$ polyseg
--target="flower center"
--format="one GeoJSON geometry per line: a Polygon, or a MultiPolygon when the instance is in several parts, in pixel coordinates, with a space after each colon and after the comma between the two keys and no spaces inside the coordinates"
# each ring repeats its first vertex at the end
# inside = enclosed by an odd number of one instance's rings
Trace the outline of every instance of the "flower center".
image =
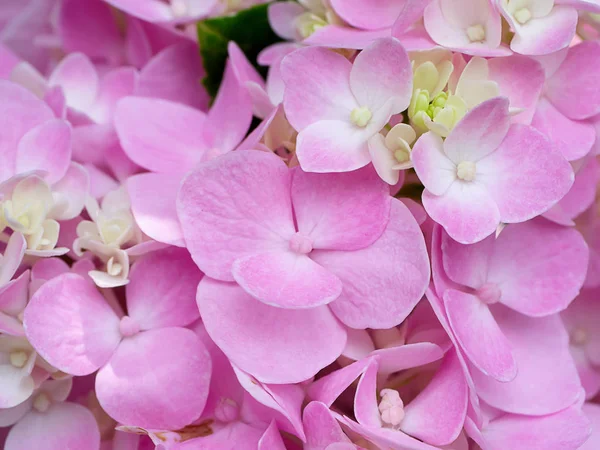
{"type": "Polygon", "coordinates": [[[482,42],[485,40],[486,36],[486,32],[484,27],[480,24],[476,24],[476,25],[469,26],[466,31],[468,37],[471,42],[482,42]]]}
{"type": "Polygon", "coordinates": [[[522,25],[526,24],[532,18],[532,14],[530,10],[527,8],[522,8],[516,11],[515,11],[514,15],[513,15],[516,21],[522,25]]]}
{"type": "Polygon", "coordinates": [[[300,15],[296,20],[296,28],[301,37],[305,39],[312,35],[313,33],[327,25],[327,22],[322,18],[315,14],[311,12],[307,12],[300,15]]]}
{"type": "Polygon", "coordinates": [[[107,268],[106,270],[108,274],[115,277],[120,275],[123,271],[123,265],[116,261],[114,257],[110,257],[107,262],[106,266],[107,268]]]}
{"type": "Polygon", "coordinates": [[[47,394],[43,393],[40,393],[35,399],[33,403],[33,408],[39,412],[46,412],[49,408],[51,404],[50,398],[49,398],[47,394]]]}
{"type": "Polygon", "coordinates": [[[25,365],[27,361],[28,357],[27,353],[23,351],[16,351],[10,353],[9,357],[11,365],[12,365],[17,368],[23,368],[25,365]]]}
{"type": "Polygon", "coordinates": [[[121,320],[119,324],[119,330],[123,337],[129,337],[133,336],[139,332],[140,330],[139,324],[135,320],[128,316],[124,316],[121,320]]]}
{"type": "Polygon", "coordinates": [[[500,289],[496,283],[486,283],[477,291],[477,295],[481,301],[488,305],[496,303],[500,300],[502,293],[500,289]]]}
{"type": "Polygon", "coordinates": [[[312,239],[308,236],[301,232],[296,232],[291,238],[289,242],[289,246],[290,250],[296,253],[302,254],[306,254],[310,253],[313,249],[312,243],[312,239]]]}
{"type": "Polygon", "coordinates": [[[358,107],[360,108],[355,108],[351,111],[350,118],[352,122],[357,126],[363,128],[367,126],[370,121],[372,117],[372,113],[368,107],[358,107]]]}
{"type": "Polygon", "coordinates": [[[381,417],[382,422],[393,427],[397,427],[402,421],[405,415],[404,410],[404,406],[399,394],[398,391],[391,389],[384,389],[380,391],[381,399],[378,407],[381,417]]]}
{"type": "Polygon", "coordinates": [[[229,423],[234,421],[238,418],[239,414],[239,408],[238,404],[233,399],[227,398],[222,397],[219,402],[215,409],[215,418],[220,421],[225,423],[229,423]]]}
{"type": "Polygon", "coordinates": [[[458,178],[464,181],[468,181],[469,182],[474,180],[476,175],[476,163],[469,161],[463,161],[458,164],[456,173],[458,178]]]}

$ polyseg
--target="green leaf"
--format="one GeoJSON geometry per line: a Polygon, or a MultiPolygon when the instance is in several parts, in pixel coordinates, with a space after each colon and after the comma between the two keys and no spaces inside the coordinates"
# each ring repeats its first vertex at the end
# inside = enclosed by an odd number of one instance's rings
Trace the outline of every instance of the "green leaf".
{"type": "Polygon", "coordinates": [[[266,47],[281,40],[271,29],[268,20],[267,12],[268,4],[262,4],[239,12],[232,15],[203,20],[197,24],[199,44],[206,75],[202,81],[209,94],[214,98],[217,92],[222,79],[228,54],[227,47],[229,41],[235,41],[253,65],[265,76],[266,69],[256,64],[257,54],[266,47]]]}

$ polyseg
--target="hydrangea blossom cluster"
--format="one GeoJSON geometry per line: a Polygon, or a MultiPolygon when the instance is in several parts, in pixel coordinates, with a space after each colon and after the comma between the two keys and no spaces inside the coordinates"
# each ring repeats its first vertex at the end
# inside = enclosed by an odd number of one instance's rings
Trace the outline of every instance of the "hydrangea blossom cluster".
{"type": "Polygon", "coordinates": [[[0,9],[0,445],[8,450],[598,450],[600,441],[600,0],[3,0],[0,9]],[[220,63],[217,94],[206,83],[220,63]],[[208,26],[211,40],[195,33],[208,26]],[[261,33],[277,38],[265,44],[261,33]]]}

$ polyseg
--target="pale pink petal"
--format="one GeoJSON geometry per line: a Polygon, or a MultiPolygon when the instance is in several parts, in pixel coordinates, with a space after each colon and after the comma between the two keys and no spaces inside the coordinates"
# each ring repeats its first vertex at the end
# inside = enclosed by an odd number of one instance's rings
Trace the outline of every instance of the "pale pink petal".
{"type": "Polygon", "coordinates": [[[135,92],[135,96],[158,98],[190,106],[204,111],[208,109],[209,98],[207,92],[199,82],[205,74],[197,46],[190,42],[181,42],[183,43],[168,47],[152,58],[141,70],[135,92]]]}
{"type": "Polygon", "coordinates": [[[211,373],[211,360],[207,350],[196,334],[187,329],[171,327],[144,331],[123,340],[109,362],[98,373],[96,379],[96,392],[102,408],[113,418],[119,422],[151,429],[165,430],[182,428],[197,419],[201,414],[207,399],[211,373]]]}
{"type": "Polygon", "coordinates": [[[507,306],[523,314],[535,317],[544,316],[564,310],[578,294],[586,275],[588,263],[588,251],[586,243],[580,233],[574,229],[558,226],[542,219],[509,226],[501,232],[490,261],[487,281],[496,284],[501,292],[500,301],[507,306]]]}
{"type": "Polygon", "coordinates": [[[343,288],[341,295],[330,306],[338,318],[347,325],[353,328],[389,328],[401,323],[416,305],[423,295],[429,280],[430,271],[424,239],[421,230],[409,210],[400,201],[393,201],[389,224],[382,235],[375,243],[364,249],[350,252],[338,251],[314,251],[311,257],[342,280],[343,288]]]}
{"type": "Polygon", "coordinates": [[[507,223],[521,222],[532,218],[546,211],[566,194],[573,183],[574,175],[570,165],[559,152],[542,134],[530,127],[517,124],[511,127],[506,137],[498,149],[486,158],[477,163],[477,171],[499,210],[501,221],[507,223]],[[545,168],[540,172],[539,167],[545,168]]]}
{"type": "Polygon", "coordinates": [[[62,178],[67,171],[71,158],[71,129],[69,124],[65,120],[55,119],[44,123],[32,129],[23,136],[19,143],[16,158],[16,172],[20,173],[32,171],[42,171],[47,174],[44,178],[50,184],[54,183],[62,178]]]}
{"type": "Polygon", "coordinates": [[[203,129],[206,116],[202,112],[184,105],[160,99],[135,97],[127,97],[119,102],[115,114],[115,127],[124,151],[134,162],[149,170],[161,173],[177,173],[182,174],[191,169],[202,159],[204,153],[207,149],[204,138],[203,129]]]}
{"type": "Polygon", "coordinates": [[[501,216],[492,196],[488,192],[485,187],[475,181],[471,182],[455,181],[443,195],[437,197],[425,189],[422,196],[423,205],[431,218],[436,222],[443,226],[447,233],[454,239],[463,244],[469,244],[477,242],[492,234],[500,223],[501,216]]]}
{"type": "Polygon", "coordinates": [[[444,142],[441,137],[431,131],[423,135],[419,138],[414,146],[411,156],[417,175],[428,191],[435,195],[443,195],[450,187],[456,179],[456,166],[449,157],[445,154],[444,147],[444,142]]]}
{"type": "Polygon", "coordinates": [[[326,306],[303,310],[290,310],[271,307],[253,299],[235,284],[224,283],[205,278],[199,285],[197,301],[206,328],[211,337],[230,359],[235,364],[264,383],[294,383],[304,381],[335,360],[342,353],[346,340],[346,333],[326,306]],[[251,346],[244,344],[251,341],[251,346]]]}
{"type": "Polygon", "coordinates": [[[568,161],[578,160],[589,153],[596,139],[596,133],[594,127],[590,124],[585,122],[572,120],[567,117],[558,111],[555,106],[551,103],[546,98],[542,98],[538,103],[532,120],[531,125],[545,135],[568,161]]]}
{"type": "Polygon", "coordinates": [[[400,430],[429,444],[443,446],[452,443],[458,436],[462,429],[467,411],[468,393],[468,386],[464,376],[463,371],[455,351],[448,352],[430,383],[405,408],[405,416],[400,425],[400,430]]]}
{"type": "Polygon", "coordinates": [[[90,180],[86,169],[78,163],[71,162],[64,176],[52,186],[52,192],[54,199],[54,204],[51,211],[49,212],[48,217],[58,220],[70,220],[78,216],[82,210],[89,191],[90,180]]]}
{"type": "Polygon", "coordinates": [[[541,318],[531,318],[512,311],[501,305],[492,305],[495,318],[502,332],[509,340],[518,369],[517,377],[510,382],[500,382],[475,370],[471,372],[479,397],[491,406],[510,413],[538,415],[549,414],[565,408],[574,403],[583,393],[576,368],[570,355],[568,336],[558,315],[541,318]],[[557,390],[555,386],[562,386],[557,390]]]}
{"type": "Polygon", "coordinates": [[[389,219],[391,200],[388,187],[382,183],[370,167],[356,171],[339,174],[311,174],[296,169],[292,181],[292,201],[298,230],[311,238],[313,249],[356,250],[367,247],[379,238],[383,232],[389,219]]]}
{"type": "Polygon", "coordinates": [[[285,83],[284,104],[286,115],[291,124],[297,131],[301,131],[313,123],[323,121],[342,121],[349,122],[351,112],[354,108],[359,107],[350,88],[350,77],[352,65],[344,56],[321,47],[311,47],[298,50],[285,57],[281,64],[281,75],[285,83]]]}
{"type": "Polygon", "coordinates": [[[365,0],[350,1],[338,0],[331,0],[331,6],[338,15],[349,24],[357,28],[369,30],[374,30],[391,27],[394,22],[406,6],[407,1],[387,0],[377,0],[373,1],[365,0]]]}
{"type": "Polygon", "coordinates": [[[142,2],[135,0],[104,0],[109,4],[133,16],[149,22],[166,22],[172,20],[174,16],[173,12],[167,3],[157,0],[149,0],[142,2]]]}
{"type": "Polygon", "coordinates": [[[379,40],[365,48],[355,59],[350,74],[350,87],[360,107],[368,107],[372,112],[381,108],[389,101],[393,99],[392,114],[397,114],[406,109],[409,105],[412,94],[412,81],[413,75],[410,61],[405,50],[398,40],[394,38],[387,38],[379,40]]]}
{"type": "Polygon", "coordinates": [[[379,374],[390,374],[411,368],[421,366],[440,359],[444,356],[442,349],[437,345],[427,342],[419,342],[421,343],[408,344],[387,348],[380,348],[370,354],[377,357],[379,365],[379,374]]]}
{"type": "Polygon", "coordinates": [[[577,11],[573,8],[560,6],[556,5],[546,17],[534,18],[524,25],[519,26],[514,37],[511,42],[510,48],[517,53],[529,55],[546,55],[560,50],[568,46],[575,34],[578,17],[577,11]]]}
{"type": "Polygon", "coordinates": [[[135,69],[128,67],[121,67],[113,70],[104,75],[100,83],[97,98],[93,107],[89,113],[90,118],[99,123],[105,124],[112,123],[117,104],[120,99],[133,94],[137,83],[138,74],[135,69]]]}
{"type": "MultiPolygon", "coordinates": [[[[321,46],[333,48],[362,49],[373,43],[379,39],[388,37],[392,34],[390,28],[379,30],[369,31],[356,29],[348,27],[335,25],[329,25],[319,29],[303,41],[302,43],[317,46],[321,46]]],[[[406,46],[407,51],[416,49],[406,46]]],[[[436,44],[431,41],[431,49],[436,44]]]]}
{"type": "Polygon", "coordinates": [[[176,209],[177,194],[181,183],[181,176],[177,174],[167,174],[145,173],[130,177],[127,181],[127,189],[131,202],[131,209],[136,222],[142,231],[151,238],[163,243],[179,246],[184,246],[183,236],[176,209]]]}
{"type": "Polygon", "coordinates": [[[0,269],[0,286],[6,285],[11,279],[16,272],[22,260],[26,247],[26,242],[22,234],[17,232],[14,232],[9,239],[3,254],[2,263],[0,269]]]}
{"type": "Polygon", "coordinates": [[[578,448],[581,450],[593,450],[599,446],[600,446],[600,406],[590,403],[585,403],[582,408],[582,412],[587,418],[591,423],[592,433],[588,440],[581,446],[578,448]]]}
{"type": "MultiPolygon", "coordinates": [[[[394,22],[392,28],[392,35],[404,42],[403,35],[409,34],[414,31],[419,26],[412,27],[418,20],[422,18],[425,9],[432,0],[402,0],[402,9],[396,20],[394,22]]],[[[423,28],[423,30],[428,39],[429,37],[423,28]]]]}
{"type": "Polygon", "coordinates": [[[20,404],[28,399],[34,391],[35,385],[33,378],[23,369],[16,367],[9,363],[0,365],[0,408],[12,408],[20,404]]]}
{"type": "Polygon", "coordinates": [[[257,151],[242,151],[226,154],[201,166],[186,177],[179,193],[177,206],[178,214],[188,249],[201,270],[211,277],[232,282],[231,266],[236,259],[245,255],[276,249],[286,248],[294,232],[290,195],[291,173],[283,162],[274,154],[257,151]]]}
{"type": "Polygon", "coordinates": [[[98,75],[94,66],[90,60],[84,55],[80,53],[72,53],[62,60],[49,77],[48,82],[48,87],[58,86],[63,89],[68,106],[73,108],[86,114],[96,98],[99,82],[98,75]]]}
{"type": "Polygon", "coordinates": [[[28,339],[40,355],[51,364],[64,372],[76,375],[86,375],[93,372],[106,363],[117,347],[121,338],[119,331],[119,320],[108,304],[92,283],[75,274],[64,274],[46,283],[35,293],[25,311],[24,324],[28,339]]]}
{"type": "Polygon", "coordinates": [[[471,110],[456,126],[444,142],[444,150],[448,157],[456,164],[466,161],[476,162],[490,154],[499,147],[505,138],[509,129],[510,121],[508,110],[509,102],[507,98],[497,97],[486,101],[471,110]]]}
{"type": "Polygon", "coordinates": [[[286,450],[286,447],[283,441],[280,433],[278,429],[275,421],[272,421],[260,439],[258,443],[258,450],[286,450]]]}
{"type": "Polygon", "coordinates": [[[385,144],[384,137],[378,133],[368,140],[369,153],[373,166],[380,178],[391,186],[395,185],[399,182],[400,176],[400,171],[394,168],[398,163],[392,152],[385,144]]]}
{"type": "Polygon", "coordinates": [[[286,40],[301,40],[301,36],[298,31],[296,25],[296,19],[307,11],[303,6],[296,2],[288,1],[283,2],[277,2],[270,5],[268,9],[268,15],[269,23],[274,32],[280,37],[286,40]]]}
{"type": "Polygon", "coordinates": [[[232,267],[233,277],[244,290],[258,300],[268,305],[283,308],[309,308],[330,303],[338,297],[342,290],[342,283],[338,278],[326,269],[313,261],[306,255],[284,250],[253,254],[236,260],[232,267]]]}
{"type": "Polygon", "coordinates": [[[79,404],[71,403],[60,403],[52,405],[44,414],[33,410],[17,423],[10,431],[5,444],[5,450],[30,450],[34,449],[55,450],[69,450],[73,449],[100,450],[100,434],[96,420],[90,411],[79,404]]]}
{"type": "Polygon", "coordinates": [[[447,233],[442,232],[441,248],[443,256],[443,269],[452,281],[474,289],[478,289],[484,285],[487,280],[488,276],[490,261],[495,245],[495,236],[490,236],[483,240],[474,244],[468,245],[464,245],[457,242],[450,238],[447,233]]]}
{"type": "MultiPolygon", "coordinates": [[[[16,406],[12,408],[4,408],[0,409],[0,427],[9,427],[16,423],[20,420],[32,409],[33,400],[30,396],[30,398],[16,406]]],[[[11,430],[4,428],[7,432],[11,430]]],[[[2,442],[2,438],[0,438],[0,442],[2,442]]]]}
{"type": "Polygon", "coordinates": [[[175,326],[186,326],[198,319],[199,315],[195,300],[196,290],[202,275],[193,262],[186,249],[170,248],[153,252],[138,259],[131,269],[129,277],[130,281],[126,288],[127,307],[128,315],[135,320],[142,330],[175,326]]]}
{"type": "Polygon", "coordinates": [[[307,440],[305,446],[305,450],[331,450],[331,444],[338,443],[349,443],[350,441],[343,431],[338,423],[332,415],[327,406],[320,402],[314,401],[306,406],[303,413],[303,422],[307,440]]]}
{"type": "Polygon", "coordinates": [[[600,95],[597,89],[593,88],[594,81],[589,76],[600,69],[600,44],[596,42],[584,42],[569,49],[566,58],[558,69],[546,83],[545,91],[546,95],[556,108],[569,118],[576,120],[586,119],[600,113],[600,95]]]}

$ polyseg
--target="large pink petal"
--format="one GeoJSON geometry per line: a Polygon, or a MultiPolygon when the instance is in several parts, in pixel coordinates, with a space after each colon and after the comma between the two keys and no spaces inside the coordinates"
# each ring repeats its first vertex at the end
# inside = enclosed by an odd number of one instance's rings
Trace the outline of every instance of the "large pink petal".
{"type": "Polygon", "coordinates": [[[306,9],[301,5],[294,1],[287,1],[283,2],[276,2],[269,6],[268,11],[268,17],[270,26],[277,35],[286,40],[301,40],[302,37],[299,32],[296,26],[296,19],[303,14],[306,13],[306,9]]]}
{"type": "Polygon", "coordinates": [[[349,24],[357,28],[369,30],[374,30],[391,27],[397,18],[405,7],[406,1],[388,0],[377,0],[373,1],[365,0],[350,1],[338,0],[331,0],[331,6],[339,16],[349,24]]]}
{"type": "Polygon", "coordinates": [[[469,245],[464,245],[457,242],[450,238],[447,233],[442,232],[441,248],[443,256],[443,268],[452,281],[474,289],[478,289],[484,285],[487,280],[491,255],[495,246],[495,236],[490,236],[477,243],[469,245]]]}
{"type": "Polygon", "coordinates": [[[446,355],[439,368],[431,381],[421,393],[405,407],[405,417],[400,425],[400,429],[410,435],[430,444],[442,446],[452,443],[458,436],[463,426],[467,411],[468,395],[468,386],[464,376],[463,371],[455,351],[450,351],[446,355]]]}
{"type": "Polygon", "coordinates": [[[186,177],[180,190],[177,207],[180,221],[187,246],[195,261],[203,272],[212,277],[232,282],[231,267],[235,259],[249,254],[287,247],[287,242],[295,232],[293,222],[290,194],[291,174],[285,164],[274,154],[257,151],[241,151],[227,154],[202,165],[186,177]]]}
{"type": "Polygon", "coordinates": [[[182,428],[195,420],[201,415],[207,399],[211,374],[211,361],[209,353],[196,334],[187,329],[173,327],[145,331],[123,340],[108,364],[99,371],[96,378],[96,392],[102,408],[113,418],[119,422],[150,429],[171,430],[182,428]]]}
{"type": "Polygon", "coordinates": [[[544,316],[564,310],[578,294],[586,276],[588,263],[588,248],[581,234],[574,229],[558,226],[542,219],[509,226],[501,232],[490,261],[488,276],[488,282],[496,283],[501,292],[500,302],[521,313],[532,316],[544,316]]]}
{"type": "Polygon", "coordinates": [[[502,222],[508,223],[521,222],[532,218],[546,211],[566,194],[573,183],[574,175],[571,166],[554,146],[540,133],[530,127],[518,124],[511,127],[506,137],[498,149],[486,158],[478,162],[477,171],[498,208],[502,222]]]}
{"type": "Polygon", "coordinates": [[[62,178],[68,169],[71,158],[71,128],[67,122],[59,119],[55,119],[44,123],[32,129],[23,136],[19,143],[16,158],[16,172],[20,173],[32,171],[43,171],[48,174],[43,178],[50,184],[54,183],[62,178]]]}
{"type": "Polygon", "coordinates": [[[48,80],[48,87],[58,86],[61,87],[64,93],[68,106],[75,109],[80,112],[87,113],[95,100],[98,90],[99,79],[95,68],[91,61],[84,55],[80,53],[72,53],[62,60],[52,73],[48,80]]]}
{"type": "Polygon", "coordinates": [[[193,262],[186,249],[170,248],[153,252],[142,257],[133,265],[129,277],[130,281],[126,288],[127,307],[128,315],[136,321],[142,330],[174,326],[185,326],[195,321],[199,316],[195,299],[196,290],[202,275],[193,262]]]}
{"type": "Polygon", "coordinates": [[[285,83],[284,106],[287,118],[295,129],[299,131],[316,122],[328,120],[349,122],[351,111],[358,106],[350,87],[350,76],[352,65],[345,57],[328,49],[319,47],[311,47],[298,50],[285,57],[281,64],[281,74],[285,83]]]}
{"type": "Polygon", "coordinates": [[[558,149],[565,158],[570,161],[580,159],[589,153],[596,139],[596,133],[594,127],[590,124],[585,122],[572,120],[567,117],[557,110],[556,107],[545,98],[541,98],[536,107],[532,120],[531,125],[535,128],[543,133],[558,149]]]}
{"type": "Polygon", "coordinates": [[[338,251],[315,251],[311,257],[340,278],[343,284],[343,289],[339,298],[330,305],[337,317],[347,325],[353,328],[389,328],[401,323],[416,305],[423,295],[429,280],[430,271],[424,239],[421,230],[409,210],[400,201],[393,201],[389,223],[382,235],[375,243],[364,249],[350,252],[338,251]]]}
{"type": "MultiPolygon", "coordinates": [[[[343,48],[360,50],[377,41],[378,39],[390,37],[391,33],[391,28],[371,31],[357,29],[344,26],[334,25],[328,25],[319,29],[303,41],[303,43],[316,46],[320,46],[332,48],[343,48]]],[[[410,47],[406,46],[406,50],[417,50],[410,47]]],[[[431,40],[431,48],[436,45],[431,40]]]]}
{"type": "Polygon", "coordinates": [[[24,314],[24,324],[28,339],[40,355],[51,364],[64,372],[75,375],[86,375],[92,373],[107,362],[117,347],[121,338],[119,331],[119,320],[108,304],[92,283],[77,275],[65,274],[46,282],[33,296],[24,314]]]}
{"type": "Polygon", "coordinates": [[[314,401],[306,406],[303,413],[303,422],[307,440],[305,446],[305,450],[326,450],[331,449],[330,445],[338,442],[347,443],[351,441],[342,430],[338,423],[332,415],[327,406],[320,402],[314,401]]]}
{"type": "Polygon", "coordinates": [[[512,311],[501,305],[493,305],[494,316],[502,332],[509,340],[518,369],[517,377],[509,382],[500,382],[475,370],[471,372],[479,397],[487,403],[496,408],[517,414],[541,415],[550,414],[565,408],[574,403],[583,393],[576,369],[569,351],[569,338],[558,315],[541,318],[531,318],[512,311]],[[562,386],[557,390],[555,386],[562,386]]]}
{"type": "Polygon", "coordinates": [[[181,42],[183,43],[168,47],[152,58],[141,71],[135,92],[135,96],[158,98],[190,106],[202,110],[208,109],[209,96],[199,81],[205,74],[197,46],[190,42],[181,42]]]}
{"type": "Polygon", "coordinates": [[[252,298],[235,284],[224,283],[205,278],[199,285],[197,301],[206,328],[211,337],[232,362],[264,383],[294,383],[304,381],[335,360],[342,353],[346,340],[346,332],[326,306],[303,310],[289,310],[267,306],[252,298]]]}
{"type": "Polygon", "coordinates": [[[255,298],[268,305],[283,308],[311,308],[316,306],[328,304],[338,298],[342,290],[342,283],[336,276],[312,260],[306,255],[284,250],[253,254],[236,260],[233,265],[232,272],[235,279],[242,288],[255,298]]]}
{"type": "MultiPolygon", "coordinates": [[[[365,48],[355,59],[350,75],[350,87],[357,101],[361,107],[367,107],[372,111],[382,108],[389,100],[393,99],[392,115],[399,113],[408,107],[412,94],[412,68],[406,51],[396,38],[386,38],[379,40],[365,48]]],[[[390,4],[390,0],[383,0],[390,4]]],[[[377,0],[380,4],[382,0],[377,0]]],[[[372,13],[367,16],[372,17],[372,13]]]]}
{"type": "Polygon", "coordinates": [[[15,174],[17,151],[19,140],[31,129],[54,117],[52,110],[41,100],[23,87],[8,81],[0,80],[0,97],[2,101],[0,105],[0,181],[4,181],[15,174]]]}
{"type": "Polygon", "coordinates": [[[383,184],[371,167],[342,174],[311,174],[296,169],[292,181],[292,201],[298,230],[311,238],[313,249],[356,250],[367,247],[380,237],[388,223],[391,199],[388,186],[383,184]]]}
{"type": "Polygon", "coordinates": [[[597,89],[593,88],[594,81],[589,78],[591,74],[600,70],[600,44],[596,42],[585,42],[570,48],[563,63],[546,83],[545,91],[547,96],[557,109],[570,118],[576,120],[586,119],[600,113],[600,95],[597,89]]]}
{"type": "Polygon", "coordinates": [[[100,434],[96,420],[90,411],[79,404],[71,403],[59,403],[53,405],[43,413],[35,411],[30,412],[13,427],[9,433],[5,445],[5,450],[31,450],[35,449],[54,450],[77,450],[81,449],[92,450],[100,450],[100,434]]]}
{"type": "Polygon", "coordinates": [[[127,97],[119,102],[115,114],[115,126],[122,147],[126,154],[136,163],[149,170],[161,173],[175,173],[182,174],[191,169],[201,160],[206,148],[203,131],[205,120],[205,114],[187,106],[160,99],[135,97],[127,97]]]}
{"type": "Polygon", "coordinates": [[[174,15],[171,9],[167,3],[157,0],[149,0],[142,2],[135,0],[106,0],[106,2],[119,9],[133,16],[149,22],[166,22],[173,19],[174,15]]]}
{"type": "Polygon", "coordinates": [[[183,233],[177,215],[176,204],[177,196],[181,183],[181,176],[177,174],[167,174],[145,173],[130,177],[127,181],[127,189],[131,202],[131,209],[137,224],[146,235],[157,241],[172,245],[184,246],[183,233]]]}
{"type": "Polygon", "coordinates": [[[508,110],[509,102],[507,98],[497,97],[486,101],[471,110],[456,126],[444,142],[444,151],[455,164],[465,161],[477,162],[497,149],[503,141],[509,129],[510,121],[508,110]]]}
{"type": "Polygon", "coordinates": [[[456,179],[456,166],[452,160],[446,155],[444,148],[444,142],[441,137],[431,131],[422,135],[417,141],[411,154],[411,158],[417,175],[428,191],[436,195],[442,195],[449,189],[451,185],[456,179]]]}
{"type": "Polygon", "coordinates": [[[447,315],[453,331],[462,348],[473,364],[482,372],[491,378],[506,382],[514,379],[517,373],[517,366],[512,353],[510,342],[503,334],[486,304],[473,295],[458,291],[450,288],[444,294],[444,302],[447,315]]]}

